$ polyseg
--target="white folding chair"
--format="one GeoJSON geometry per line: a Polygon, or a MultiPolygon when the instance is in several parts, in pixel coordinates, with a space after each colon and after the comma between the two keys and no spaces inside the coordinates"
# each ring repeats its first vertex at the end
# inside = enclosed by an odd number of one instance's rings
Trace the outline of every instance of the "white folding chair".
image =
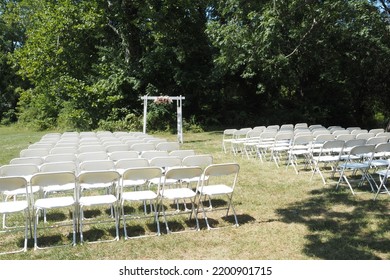
{"type": "MultiPolygon", "coordinates": [[[[159,167],[163,169],[163,177],[167,170],[171,169],[170,168],[182,166],[182,162],[181,158],[173,156],[167,156],[163,157],[155,157],[148,161],[150,166],[155,166],[159,167]]],[[[167,184],[169,182],[173,184],[176,183],[176,180],[165,180],[164,183],[167,184]]],[[[152,184],[158,184],[157,180],[150,180],[151,185],[152,184]]]]}
{"type": "Polygon", "coordinates": [[[208,229],[211,229],[207,216],[206,212],[221,210],[227,210],[226,217],[229,215],[230,208],[233,212],[235,222],[235,226],[239,226],[237,217],[232,200],[239,173],[240,168],[239,164],[233,163],[224,163],[222,164],[214,164],[207,166],[203,173],[203,176],[208,178],[208,180],[203,180],[198,190],[199,196],[199,201],[200,205],[197,210],[201,209],[208,229]],[[212,199],[216,197],[222,197],[227,197],[227,206],[215,207],[211,205],[206,209],[204,204],[206,200],[212,199]]]}
{"type": "Polygon", "coordinates": [[[313,136],[310,134],[304,134],[302,135],[296,135],[293,140],[288,153],[288,160],[286,168],[287,168],[291,165],[294,169],[297,175],[299,172],[299,165],[304,165],[303,169],[307,169],[310,165],[311,168],[311,161],[312,153],[311,148],[312,150],[313,136]]]}
{"type": "Polygon", "coordinates": [[[172,233],[171,229],[169,228],[168,223],[167,216],[173,215],[184,214],[190,214],[190,219],[194,213],[196,224],[195,230],[199,230],[199,224],[195,206],[195,202],[197,193],[186,185],[180,184],[182,180],[186,179],[199,178],[202,174],[202,169],[199,167],[172,167],[166,171],[165,175],[163,179],[162,187],[160,193],[161,198],[160,203],[158,207],[158,213],[162,212],[164,219],[166,227],[167,233],[172,233]],[[169,211],[166,205],[162,204],[167,200],[176,202],[180,200],[186,201],[189,200],[191,204],[191,208],[189,209],[185,206],[184,211],[176,207],[176,210],[169,211]],[[171,184],[172,181],[178,182],[175,184],[171,184]]]}
{"type": "Polygon", "coordinates": [[[324,185],[326,184],[326,181],[322,171],[320,170],[325,170],[327,167],[334,176],[336,165],[339,161],[345,142],[341,140],[331,140],[324,142],[318,155],[312,157],[312,164],[314,165],[312,173],[311,181],[316,173],[320,175],[324,185]]]}
{"type": "Polygon", "coordinates": [[[234,138],[234,133],[238,130],[236,129],[226,129],[223,131],[222,142],[222,148],[225,154],[226,152],[227,154],[227,145],[231,146],[231,142],[234,138]]]}
{"type": "MultiPolygon", "coordinates": [[[[213,164],[213,156],[210,154],[197,154],[199,155],[194,155],[185,157],[182,161],[182,166],[195,166],[199,167],[203,170],[208,166],[212,164],[213,164]]],[[[192,180],[188,179],[184,179],[183,182],[188,184],[195,183],[193,182],[198,183],[200,179],[201,181],[203,180],[207,180],[207,178],[203,178],[203,176],[200,177],[202,178],[194,178],[192,180]]]]}
{"type": "Polygon", "coordinates": [[[386,193],[390,195],[390,192],[387,186],[386,185],[390,176],[390,161],[387,166],[387,168],[380,170],[379,170],[375,173],[378,175],[379,179],[379,185],[376,192],[374,196],[374,200],[376,200],[379,194],[384,191],[386,193]]]}
{"type": "Polygon", "coordinates": [[[373,192],[374,190],[370,176],[368,176],[368,171],[371,165],[371,163],[375,150],[375,145],[358,145],[360,146],[355,146],[350,150],[348,155],[346,159],[336,168],[340,175],[336,188],[337,190],[343,181],[348,185],[353,195],[355,192],[351,182],[357,175],[359,173],[361,174],[357,180],[360,182],[356,185],[359,187],[363,185],[363,183],[367,181],[370,185],[373,192]]]}
{"type": "Polygon", "coordinates": [[[246,128],[241,128],[234,132],[233,139],[231,142],[231,149],[234,155],[237,155],[242,152],[242,147],[244,142],[246,142],[248,135],[249,132],[252,131],[252,128],[248,128],[250,127],[246,128]]]}
{"type": "MultiPolygon", "coordinates": [[[[48,173],[49,172],[70,172],[74,174],[76,176],[77,172],[78,174],[77,166],[76,162],[72,161],[65,161],[63,162],[53,162],[45,163],[40,166],[40,172],[48,173]]],[[[73,191],[75,187],[73,183],[68,183],[70,184],[52,184],[45,186],[41,186],[41,191],[43,198],[47,198],[50,194],[55,194],[60,192],[62,193],[66,192],[73,191]]],[[[46,217],[46,213],[45,209],[43,209],[44,215],[44,222],[46,222],[47,221],[46,217]]]]}
{"type": "Polygon", "coordinates": [[[79,222],[80,242],[84,243],[84,225],[89,224],[108,222],[114,222],[115,226],[115,237],[110,240],[103,240],[87,241],[90,243],[113,241],[119,241],[119,219],[117,205],[119,198],[120,174],[114,170],[100,170],[98,171],[87,171],[81,172],[78,176],[79,209],[79,222]],[[100,209],[104,206],[110,207],[111,211],[110,217],[106,219],[102,219],[102,215],[98,215],[87,219],[85,216],[85,212],[87,209],[96,208],[100,209]],[[96,191],[99,189],[107,189],[107,185],[111,186],[110,189],[112,191],[101,193],[96,191]],[[90,190],[90,186],[94,186],[93,191],[84,191],[87,185],[90,190]]]}
{"type": "Polygon", "coordinates": [[[290,148],[291,143],[294,136],[292,131],[283,131],[276,134],[273,143],[272,147],[269,148],[271,158],[275,163],[279,168],[281,162],[283,158],[286,158],[287,153],[290,148]]]}
{"type": "MultiPolygon", "coordinates": [[[[41,191],[52,188],[58,190],[55,196],[39,198],[33,201],[34,227],[34,248],[35,250],[44,248],[38,246],[38,229],[44,229],[46,233],[49,228],[57,228],[59,225],[64,226],[69,225],[69,220],[67,220],[48,225],[45,220],[44,226],[39,227],[39,218],[41,211],[44,211],[46,220],[48,210],[59,209],[70,209],[72,214],[71,220],[72,232],[72,238],[71,245],[76,245],[76,232],[77,222],[76,215],[77,211],[76,207],[77,199],[76,180],[76,176],[74,172],[62,171],[58,172],[45,172],[34,174],[30,181],[30,185],[40,188],[41,191]],[[60,190],[72,191],[71,193],[63,192],[60,190]]],[[[51,245],[46,247],[60,246],[69,245],[67,244],[61,244],[57,245],[51,245]]]]}
{"type": "MultiPolygon", "coordinates": [[[[0,177],[8,177],[12,176],[21,177],[25,178],[28,184],[32,175],[39,172],[39,166],[35,164],[10,164],[8,165],[4,165],[0,167],[0,177]]],[[[24,187],[18,189],[14,189],[10,191],[5,190],[3,193],[4,201],[7,202],[11,198],[16,201],[20,197],[26,197],[26,191],[24,187]]],[[[6,221],[6,214],[3,214],[3,228],[7,228],[6,221]]],[[[33,187],[35,188],[28,188],[29,192],[35,193],[40,189],[33,187]]],[[[27,199],[31,199],[31,196],[28,196],[27,199]]]]}
{"type": "MultiPolygon", "coordinates": [[[[12,176],[7,177],[0,177],[0,195],[7,193],[11,193],[16,191],[21,192],[20,190],[24,190],[24,195],[22,199],[20,199],[9,201],[0,201],[0,214],[3,218],[7,215],[13,215],[18,213],[22,213],[24,217],[24,227],[20,227],[16,224],[12,226],[0,230],[0,239],[2,242],[0,243],[2,250],[0,251],[0,255],[7,254],[22,252],[27,251],[28,231],[30,225],[30,221],[28,191],[28,184],[26,179],[22,177],[12,176]],[[3,241],[8,242],[6,241],[10,239],[8,237],[4,238],[1,235],[9,234],[16,235],[14,231],[24,229],[24,238],[23,247],[18,249],[9,249],[6,251],[2,248],[11,248],[10,244],[4,244],[3,241]]],[[[15,242],[19,241],[15,237],[15,242]]]]}
{"type": "Polygon", "coordinates": [[[153,217],[157,228],[157,235],[160,235],[160,228],[159,224],[157,207],[158,203],[161,183],[156,184],[156,190],[151,190],[148,185],[148,181],[152,179],[157,179],[161,181],[162,169],[158,167],[139,167],[137,168],[130,168],[125,170],[122,175],[121,181],[120,204],[121,212],[124,228],[124,236],[126,241],[129,237],[127,231],[127,227],[126,218],[133,219],[149,218],[153,217]],[[125,213],[125,203],[135,204],[138,202],[144,204],[144,212],[142,215],[135,207],[133,213],[125,213]],[[126,182],[130,182],[138,182],[138,185],[138,188],[131,191],[126,191],[124,188],[128,186],[126,182]],[[154,209],[148,216],[145,206],[145,201],[149,201],[153,205],[152,209],[154,209]],[[144,182],[141,185],[139,182],[144,182]]]}
{"type": "Polygon", "coordinates": [[[262,163],[264,158],[266,158],[270,148],[274,145],[275,138],[279,131],[275,130],[269,130],[267,129],[260,134],[259,138],[259,142],[252,146],[252,144],[246,145],[246,151],[250,151],[249,152],[251,156],[253,153],[253,148],[256,152],[256,154],[262,163]]]}

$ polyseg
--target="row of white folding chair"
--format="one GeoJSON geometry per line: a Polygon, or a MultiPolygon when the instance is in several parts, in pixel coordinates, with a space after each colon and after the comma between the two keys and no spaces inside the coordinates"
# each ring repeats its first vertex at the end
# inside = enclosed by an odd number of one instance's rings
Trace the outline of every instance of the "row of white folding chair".
{"type": "Polygon", "coordinates": [[[78,154],[87,152],[91,152],[104,151],[110,153],[116,151],[136,151],[140,153],[146,150],[152,150],[171,151],[180,149],[180,144],[177,142],[161,142],[156,145],[152,143],[137,143],[130,146],[126,144],[120,143],[111,143],[106,146],[97,144],[95,145],[75,146],[57,147],[55,146],[51,148],[31,148],[25,149],[20,152],[20,157],[44,157],[53,154],[65,154],[69,153],[78,154]]]}
{"type": "MultiPolygon", "coordinates": [[[[85,184],[105,184],[120,186],[122,193],[124,184],[128,180],[150,180],[157,177],[161,180],[163,172],[161,168],[155,167],[133,168],[127,169],[122,176],[122,181],[116,171],[108,170],[92,171],[79,174],[77,177],[71,172],[60,172],[40,173],[34,174],[30,181],[30,186],[36,186],[40,188],[48,188],[54,185],[59,186],[64,185],[68,186],[67,190],[73,190],[73,196],[69,195],[49,198],[47,197],[33,200],[34,226],[34,248],[39,249],[37,236],[39,221],[39,212],[57,208],[73,208],[72,215],[73,238],[71,244],[75,246],[76,238],[76,224],[79,224],[80,236],[81,243],[84,241],[83,234],[83,208],[86,207],[106,204],[110,206],[114,207],[114,218],[116,233],[114,240],[119,240],[119,219],[118,214],[114,205],[118,201],[120,196],[123,216],[125,236],[127,237],[125,215],[123,208],[123,203],[127,201],[155,199],[156,204],[159,201],[156,199],[160,194],[163,199],[168,199],[176,201],[179,199],[192,199],[192,205],[191,212],[200,210],[194,207],[194,203],[196,192],[208,199],[212,196],[224,194],[228,196],[228,205],[227,210],[232,209],[234,214],[235,221],[235,225],[238,226],[237,217],[232,202],[232,196],[237,176],[236,176],[232,185],[203,185],[195,192],[184,187],[180,189],[176,188],[169,190],[165,189],[168,180],[182,180],[192,178],[198,178],[198,183],[201,178],[215,176],[228,175],[233,173],[237,175],[239,168],[238,164],[220,164],[214,165],[210,164],[204,170],[197,166],[172,168],[165,173],[163,184],[163,189],[150,196],[151,190],[141,192],[118,195],[108,194],[90,197],[84,197],[82,190],[76,190],[76,188],[80,188],[85,184]],[[151,177],[143,177],[146,173],[140,170],[154,170],[159,169],[160,171],[156,173],[151,177]],[[79,219],[75,216],[80,213],[79,219]]],[[[162,210],[168,234],[170,232],[167,221],[165,208],[159,208],[155,203],[156,214],[154,219],[158,219],[158,213],[162,210]]],[[[205,209],[202,200],[201,202],[203,214],[208,228],[210,228],[207,218],[205,209]]],[[[22,178],[24,183],[18,185],[19,189],[25,187],[27,180],[22,178]]],[[[196,229],[199,229],[199,224],[196,220],[196,229]]],[[[27,223],[26,225],[26,240],[27,238],[27,223]]],[[[197,212],[194,217],[197,221],[197,212]]],[[[30,193],[30,191],[26,191],[26,195],[30,193]]],[[[26,243],[23,249],[26,250],[26,243]]]]}
{"type": "Polygon", "coordinates": [[[345,170],[360,171],[362,174],[360,185],[365,181],[369,183],[372,190],[376,190],[374,186],[379,189],[378,185],[370,172],[377,172],[379,168],[387,167],[390,163],[390,143],[388,142],[376,144],[359,143],[355,141],[356,144],[349,147],[347,143],[339,140],[332,140],[324,143],[323,147],[319,155],[312,158],[313,164],[313,173],[311,179],[316,172],[321,176],[323,183],[326,184],[326,180],[321,171],[321,164],[323,164],[330,168],[332,175],[338,170],[340,177],[337,185],[337,189],[340,183],[346,182],[352,193],[354,194],[353,188],[344,172],[345,170]]]}

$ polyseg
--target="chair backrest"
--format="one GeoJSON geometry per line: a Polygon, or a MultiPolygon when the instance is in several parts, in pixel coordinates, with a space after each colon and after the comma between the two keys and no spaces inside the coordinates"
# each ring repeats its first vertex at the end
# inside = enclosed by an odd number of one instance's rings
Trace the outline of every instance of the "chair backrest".
{"type": "Polygon", "coordinates": [[[168,170],[165,174],[165,178],[164,182],[170,180],[180,180],[187,179],[198,178],[202,175],[203,171],[200,167],[196,167],[192,166],[193,167],[175,167],[168,170]]]}
{"type": "Polygon", "coordinates": [[[348,133],[350,134],[343,134],[345,133],[341,134],[335,135],[336,136],[335,139],[340,140],[346,141],[355,139],[356,137],[357,136],[352,134],[348,133]]]}
{"type": "Polygon", "coordinates": [[[306,123],[297,123],[294,125],[294,129],[299,128],[297,129],[302,128],[308,128],[308,124],[306,123]]]}
{"type": "Polygon", "coordinates": [[[0,177],[0,194],[6,192],[11,192],[20,189],[25,188],[27,195],[28,191],[27,188],[28,184],[27,180],[23,177],[15,176],[11,176],[7,177],[0,177]]]}
{"type": "Polygon", "coordinates": [[[115,145],[110,145],[106,146],[106,152],[109,153],[115,152],[118,151],[129,151],[130,147],[126,144],[113,144],[115,145]]]}
{"type": "Polygon", "coordinates": [[[351,148],[351,147],[364,145],[366,142],[366,140],[364,139],[353,139],[345,141],[345,146],[343,147],[347,148],[351,148]]]}
{"type": "Polygon", "coordinates": [[[4,165],[0,167],[0,176],[30,176],[34,174],[39,172],[39,166],[34,164],[10,164],[8,165],[4,165]]]}
{"type": "Polygon", "coordinates": [[[44,159],[41,157],[20,157],[18,158],[14,158],[10,160],[10,164],[32,164],[40,166],[43,162],[44,164],[44,159]]]}
{"type": "Polygon", "coordinates": [[[182,159],[186,157],[186,156],[190,156],[195,155],[195,150],[189,149],[185,150],[174,150],[170,152],[169,151],[169,156],[176,156],[182,158],[182,159]]]}
{"type": "Polygon", "coordinates": [[[156,150],[168,151],[169,152],[175,150],[179,150],[180,148],[180,143],[178,142],[163,142],[156,144],[156,150]]]}
{"type": "Polygon", "coordinates": [[[60,171],[56,172],[43,172],[37,173],[33,175],[30,181],[31,186],[35,186],[44,187],[55,185],[63,185],[74,184],[74,187],[76,187],[76,176],[73,172],[63,171],[60,171]]]}
{"type": "Polygon", "coordinates": [[[233,137],[233,138],[238,139],[246,137],[247,133],[253,129],[251,128],[247,127],[249,128],[241,128],[235,131],[233,137]]]}
{"type": "Polygon", "coordinates": [[[49,142],[47,143],[42,143],[38,142],[33,144],[32,144],[28,146],[28,149],[45,149],[50,150],[52,147],[53,149],[54,143],[49,142]]]}
{"type": "Polygon", "coordinates": [[[385,142],[387,143],[380,143],[375,146],[375,157],[389,158],[390,156],[390,142],[385,142]]]}
{"type": "Polygon", "coordinates": [[[309,148],[314,139],[312,135],[310,134],[303,134],[301,135],[296,135],[293,140],[292,147],[293,148],[297,146],[305,145],[309,148]]]}
{"type": "Polygon", "coordinates": [[[90,152],[82,153],[78,154],[77,158],[80,163],[84,161],[97,160],[104,160],[109,158],[108,154],[104,151],[99,151],[101,152],[90,152]]]}
{"type": "Polygon", "coordinates": [[[370,138],[375,137],[375,133],[370,133],[366,132],[368,133],[360,133],[356,135],[356,139],[363,139],[368,140],[370,138]]]}
{"type": "Polygon", "coordinates": [[[318,143],[323,143],[327,141],[335,140],[335,136],[331,134],[320,134],[316,136],[315,137],[315,142],[318,143]]]}
{"type": "Polygon", "coordinates": [[[236,163],[223,163],[221,164],[213,164],[206,167],[203,173],[203,176],[209,180],[202,180],[202,184],[204,185],[211,184],[216,184],[214,183],[219,182],[222,178],[225,185],[226,184],[230,184],[230,187],[234,190],[237,181],[240,168],[240,165],[236,163]],[[225,178],[231,178],[231,182],[229,179],[229,183],[228,182],[225,178]]]}
{"type": "Polygon", "coordinates": [[[197,166],[203,168],[204,168],[212,164],[213,162],[213,156],[210,154],[200,154],[196,155],[193,155],[183,158],[182,163],[183,166],[197,166]]]}
{"type": "Polygon", "coordinates": [[[331,140],[324,142],[324,143],[321,150],[321,154],[326,153],[336,153],[341,154],[345,144],[345,141],[341,140],[331,140]]]}
{"type": "Polygon", "coordinates": [[[271,141],[273,142],[278,132],[276,130],[272,130],[268,131],[266,130],[262,132],[259,138],[259,141],[260,143],[265,142],[271,141]]]}
{"type": "Polygon", "coordinates": [[[40,172],[55,172],[66,171],[76,173],[77,171],[77,164],[73,161],[64,161],[62,162],[53,162],[45,163],[40,166],[40,172]]]}
{"type": "Polygon", "coordinates": [[[274,141],[275,139],[275,144],[278,144],[278,142],[289,142],[294,138],[294,134],[293,131],[279,131],[279,132],[275,134],[275,136],[274,141]]]}
{"type": "MultiPolygon", "coordinates": [[[[80,185],[85,184],[100,184],[115,183],[119,182],[119,180],[121,176],[117,171],[113,170],[101,170],[97,171],[86,171],[82,172],[78,175],[77,180],[80,185]]],[[[80,192],[80,197],[83,193],[84,192],[80,192]]]]}
{"type": "Polygon", "coordinates": [[[102,145],[81,145],[83,146],[79,146],[78,151],[79,154],[83,153],[92,152],[106,151],[104,146],[102,145]]]}
{"type": "Polygon", "coordinates": [[[78,151],[76,146],[59,147],[56,146],[50,150],[50,154],[64,154],[71,153],[76,154],[77,152],[78,151]]]}
{"type": "Polygon", "coordinates": [[[385,136],[374,136],[376,137],[372,137],[368,139],[367,138],[366,144],[371,144],[376,145],[382,143],[386,143],[388,142],[388,138],[385,136]]]}
{"type": "Polygon", "coordinates": [[[124,159],[132,159],[137,158],[139,157],[139,153],[136,151],[115,151],[110,153],[109,154],[109,158],[114,161],[116,161],[124,159]]]}
{"type": "Polygon", "coordinates": [[[384,129],[382,128],[373,128],[375,129],[370,129],[369,131],[370,133],[374,133],[376,135],[379,133],[383,133],[384,131],[384,129]]]}
{"type": "Polygon", "coordinates": [[[214,164],[210,165],[205,168],[204,173],[207,176],[212,176],[216,177],[229,175],[234,174],[238,174],[238,173],[240,169],[240,165],[236,163],[223,163],[221,164],[214,164]]]}
{"type": "Polygon", "coordinates": [[[45,157],[44,162],[59,162],[68,161],[72,161],[76,162],[77,158],[76,154],[72,153],[66,153],[64,154],[51,154],[45,157]]]}
{"type": "Polygon", "coordinates": [[[155,157],[164,157],[169,156],[169,152],[164,150],[148,150],[150,151],[145,151],[141,152],[140,157],[143,158],[150,160],[151,159],[155,157]]]}
{"type": "Polygon", "coordinates": [[[155,150],[155,145],[152,143],[135,143],[130,146],[130,150],[132,150],[137,151],[141,153],[142,151],[151,150],[155,150]]]}
{"type": "Polygon", "coordinates": [[[115,169],[115,165],[113,161],[111,160],[93,160],[89,161],[85,161],[81,163],[80,162],[79,168],[80,172],[83,171],[92,171],[109,170],[113,170],[115,169]]]}
{"type": "Polygon", "coordinates": [[[223,139],[229,139],[233,138],[234,133],[238,130],[233,128],[232,128],[230,129],[225,129],[223,132],[223,139]]]}
{"type": "Polygon", "coordinates": [[[182,164],[182,159],[178,157],[172,156],[168,156],[164,157],[158,157],[152,158],[149,162],[150,166],[156,166],[164,168],[181,166],[182,164]]]}
{"type": "Polygon", "coordinates": [[[149,160],[142,158],[134,158],[132,159],[122,159],[115,162],[115,168],[118,169],[139,168],[137,167],[148,167],[149,165],[149,160]]]}
{"type": "Polygon", "coordinates": [[[151,167],[147,166],[149,167],[140,167],[130,168],[125,170],[122,175],[122,182],[126,181],[127,180],[132,180],[136,181],[141,180],[148,181],[152,179],[157,179],[161,180],[162,174],[163,174],[163,170],[159,167],[151,167]]]}
{"type": "Polygon", "coordinates": [[[351,134],[357,135],[363,133],[368,133],[368,130],[359,128],[351,130],[351,134]]]}
{"type": "Polygon", "coordinates": [[[32,149],[23,149],[20,153],[20,157],[43,157],[49,154],[49,149],[41,148],[32,149]]]}
{"type": "Polygon", "coordinates": [[[349,157],[353,157],[358,156],[364,158],[372,158],[374,154],[375,150],[375,145],[360,145],[352,147],[349,153],[349,157]]]}

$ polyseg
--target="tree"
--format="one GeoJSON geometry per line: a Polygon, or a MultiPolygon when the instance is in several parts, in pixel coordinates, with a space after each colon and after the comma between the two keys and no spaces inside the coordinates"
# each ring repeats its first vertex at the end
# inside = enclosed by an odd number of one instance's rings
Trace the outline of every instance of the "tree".
{"type": "MultiPolygon", "coordinates": [[[[281,1],[249,1],[229,0],[215,6],[216,15],[209,25],[208,32],[214,45],[220,51],[215,59],[216,69],[225,79],[224,92],[228,93],[231,80],[235,79],[234,86],[241,85],[242,90],[235,89],[237,100],[251,100],[257,107],[260,117],[265,115],[269,122],[297,121],[318,122],[325,124],[340,123],[347,125],[372,125],[377,111],[371,108],[380,110],[376,103],[384,98],[383,93],[389,91],[389,83],[383,80],[388,70],[385,66],[389,61],[389,27],[376,8],[367,1],[321,1],[299,0],[285,2],[281,1]],[[375,71],[365,71],[371,68],[375,71]]],[[[255,112],[255,108],[247,107],[249,112],[255,112]]]]}

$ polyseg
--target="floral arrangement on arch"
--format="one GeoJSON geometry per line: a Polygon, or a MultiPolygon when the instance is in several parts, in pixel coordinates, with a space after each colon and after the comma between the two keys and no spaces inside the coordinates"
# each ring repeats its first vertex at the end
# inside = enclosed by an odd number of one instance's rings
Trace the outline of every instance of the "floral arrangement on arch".
{"type": "Polygon", "coordinates": [[[168,96],[161,96],[157,97],[154,101],[155,104],[157,105],[166,104],[170,104],[172,103],[172,99],[168,96]]]}

